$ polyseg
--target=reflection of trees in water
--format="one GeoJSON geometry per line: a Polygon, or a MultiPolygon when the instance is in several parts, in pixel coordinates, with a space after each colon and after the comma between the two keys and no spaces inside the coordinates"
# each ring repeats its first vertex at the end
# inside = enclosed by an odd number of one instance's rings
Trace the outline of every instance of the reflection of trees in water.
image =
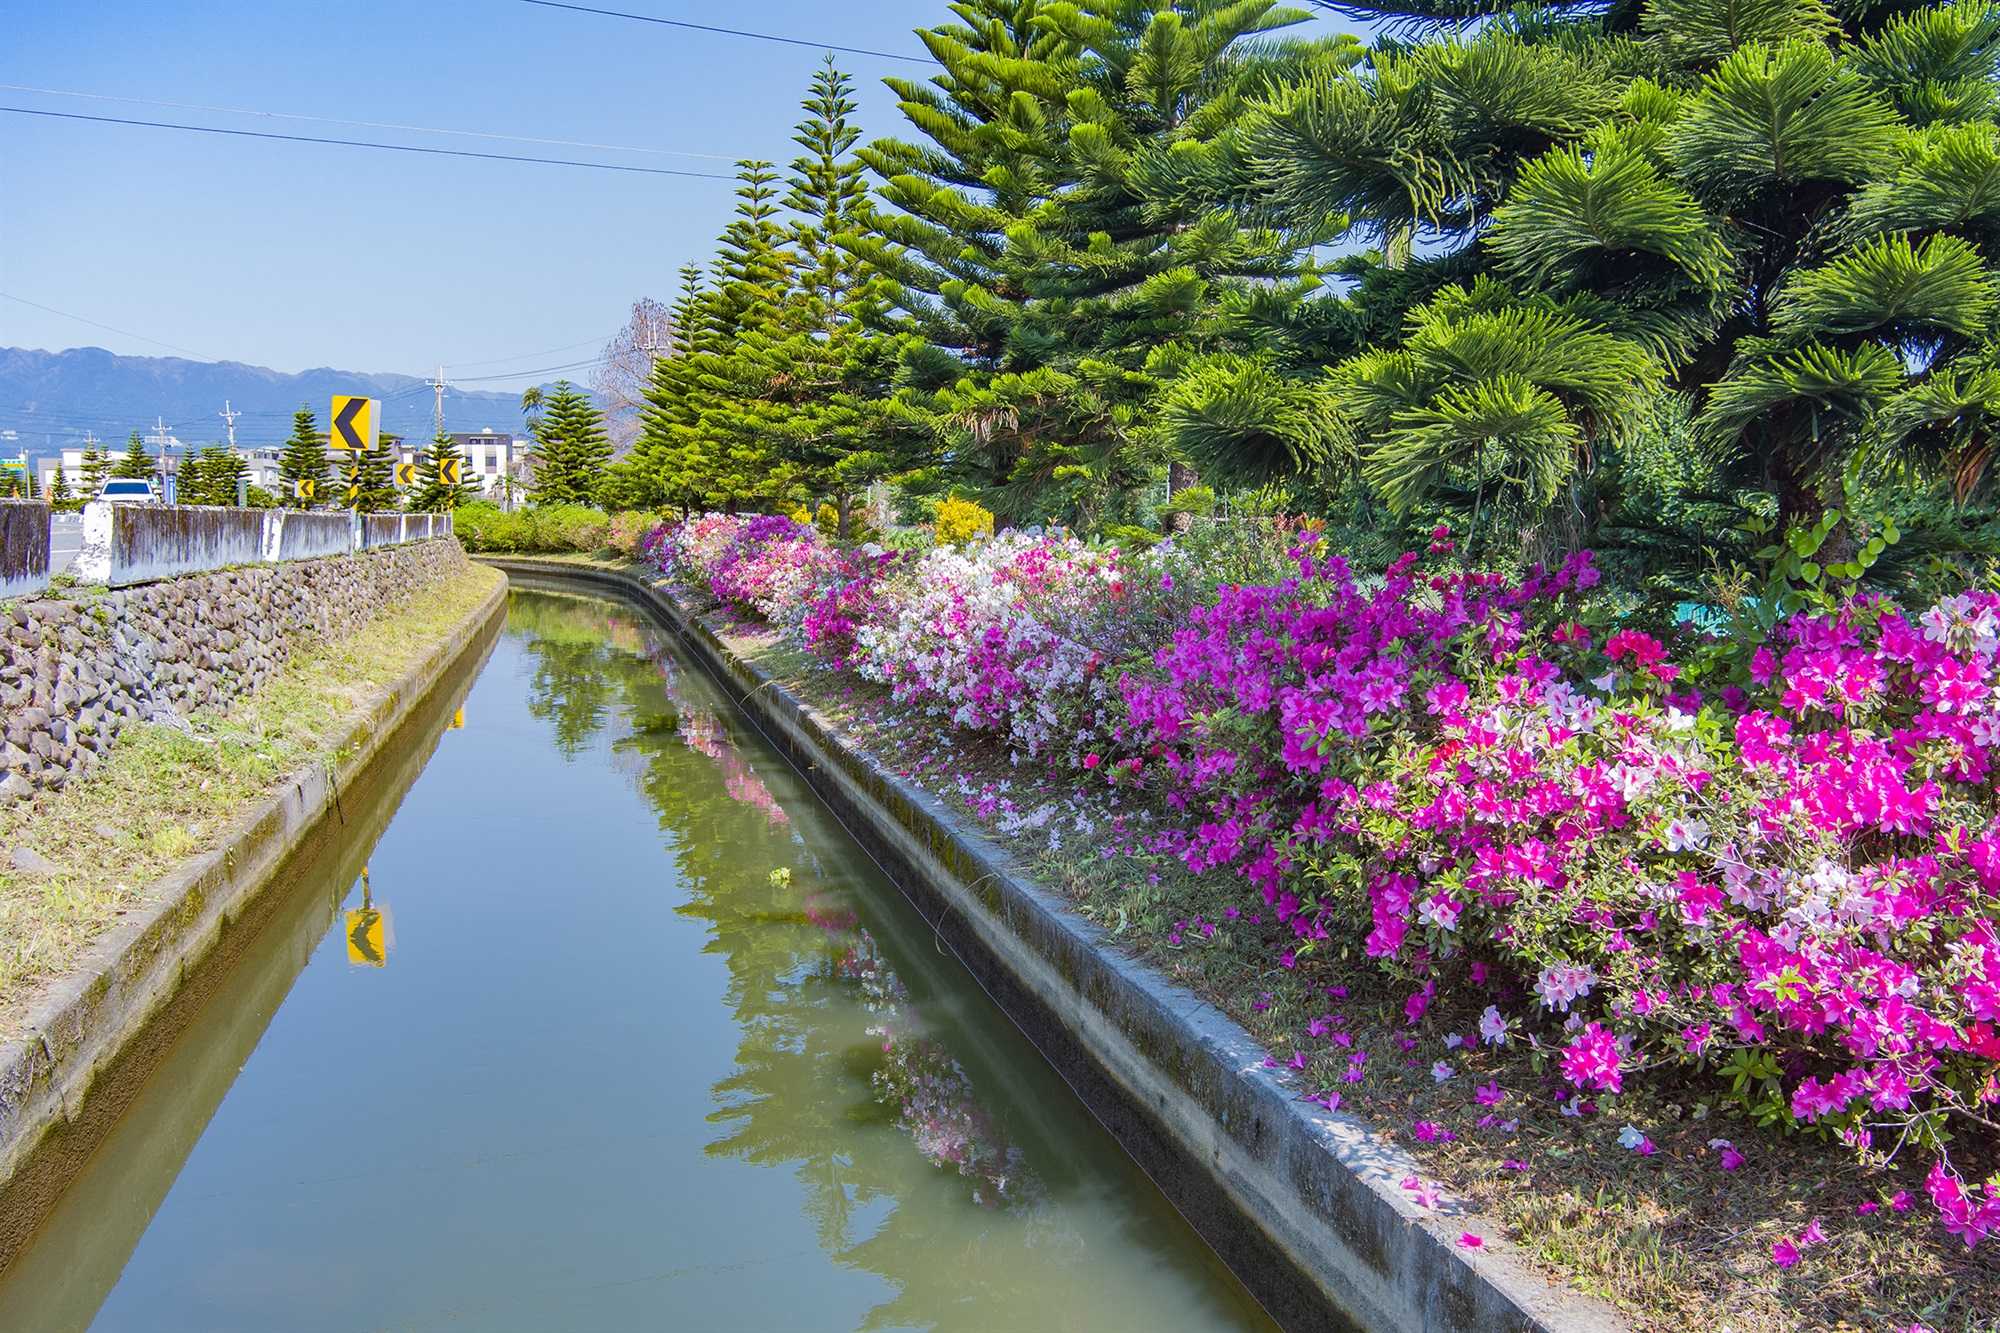
{"type": "MultiPolygon", "coordinates": [[[[839,1262],[877,1273],[899,1293],[868,1316],[865,1328],[948,1326],[1053,1309],[1064,1288],[1049,1266],[1053,1260],[1085,1287],[1082,1240],[980,1098],[963,1068],[927,1028],[876,941],[834,894],[810,886],[811,859],[778,802],[733,743],[711,694],[686,678],[657,633],[588,601],[535,597],[531,617],[517,592],[518,626],[562,645],[587,638],[598,647],[598,700],[618,699],[616,756],[659,817],[689,894],[679,912],[708,924],[706,952],[722,957],[729,972],[725,998],[741,1031],[736,1070],[712,1089],[721,1133],[709,1153],[794,1171],[822,1247],[839,1262]]],[[[585,711],[552,699],[537,716],[571,718],[585,711]]],[[[601,705],[592,733],[606,724],[601,705]]]]}
{"type": "Polygon", "coordinates": [[[532,716],[551,724],[557,748],[570,760],[591,741],[605,723],[616,686],[615,665],[620,655],[588,621],[570,614],[561,599],[516,597],[510,599],[507,630],[522,637],[534,668],[529,683],[527,706],[532,716]]]}

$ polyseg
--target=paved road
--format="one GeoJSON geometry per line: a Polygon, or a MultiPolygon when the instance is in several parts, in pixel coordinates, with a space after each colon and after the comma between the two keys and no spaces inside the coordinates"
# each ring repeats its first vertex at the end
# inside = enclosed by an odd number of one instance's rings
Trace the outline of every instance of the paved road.
{"type": "Polygon", "coordinates": [[[50,553],[50,573],[57,574],[65,572],[77,554],[82,543],[82,520],[80,515],[55,515],[52,522],[50,553]]]}

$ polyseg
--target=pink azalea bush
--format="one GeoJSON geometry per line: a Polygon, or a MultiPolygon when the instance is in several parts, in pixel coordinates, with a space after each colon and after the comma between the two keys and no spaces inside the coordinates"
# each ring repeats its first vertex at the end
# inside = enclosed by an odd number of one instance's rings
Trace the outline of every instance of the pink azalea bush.
{"type": "Polygon", "coordinates": [[[1707,653],[1703,666],[1720,697],[1706,704],[1657,640],[1627,629],[1600,640],[1566,615],[1594,579],[1586,560],[1512,588],[1462,574],[1421,579],[1408,559],[1366,588],[1340,563],[1301,553],[1299,577],[1275,588],[1234,588],[1157,654],[1153,672],[1126,677],[1132,721],[1178,779],[1176,795],[1205,816],[1184,848],[1191,869],[1236,866],[1294,933],[1288,964],[1349,941],[1416,987],[1407,1012],[1414,1022],[1443,987],[1467,986],[1492,963],[1523,981],[1537,1023],[1553,1027],[1560,1072],[1579,1091],[1621,1092],[1626,1077],[1652,1064],[1716,1069],[1758,1118],[1824,1127],[1877,1163],[1913,1144],[1937,1154],[1931,1192],[1952,1230],[1971,1243],[2000,1224],[2000,1190],[1976,1200],[1951,1171],[1945,1143],[2000,1101],[2000,937],[1994,926],[2000,855],[1990,763],[2000,598],[1978,593],[1949,599],[1912,622],[1881,598],[1782,621],[1768,643],[1707,653]]]}
{"type": "Polygon", "coordinates": [[[1223,582],[1172,543],[1138,555],[1016,533],[911,560],[836,549],[814,530],[786,519],[708,517],[684,525],[657,545],[663,569],[739,610],[762,617],[916,709],[998,736],[1017,753],[1156,788],[1189,824],[1176,845],[1190,871],[1239,873],[1288,932],[1280,962],[1297,969],[1352,945],[1411,987],[1406,1014],[1415,1023],[1440,993],[1479,994],[1481,1041],[1523,1040],[1581,1095],[1616,1096],[1648,1068],[1704,1073],[1754,1117],[1837,1136],[1875,1165],[1913,1148],[1933,1161],[1927,1191],[1947,1226],[1971,1244],[2000,1226],[2000,1187],[1968,1185],[1951,1161],[1953,1137],[1991,1121],[2000,1093],[2000,834],[1992,765],[2000,734],[2000,597],[1968,592],[1913,616],[1877,597],[1790,616],[1762,636],[1668,646],[1633,628],[1594,628],[1597,575],[1587,555],[1525,579],[1426,570],[1414,555],[1367,579],[1304,539],[1281,577],[1251,561],[1242,582],[1223,582]]]}
{"type": "Polygon", "coordinates": [[[1117,694],[1105,669],[1141,645],[1129,642],[1128,570],[1120,551],[1091,551],[1079,541],[1009,534],[965,548],[939,546],[898,577],[885,616],[858,629],[852,665],[863,678],[889,685],[893,700],[948,717],[956,726],[998,732],[1016,751],[1031,757],[1086,744],[1110,725],[1117,694]]]}

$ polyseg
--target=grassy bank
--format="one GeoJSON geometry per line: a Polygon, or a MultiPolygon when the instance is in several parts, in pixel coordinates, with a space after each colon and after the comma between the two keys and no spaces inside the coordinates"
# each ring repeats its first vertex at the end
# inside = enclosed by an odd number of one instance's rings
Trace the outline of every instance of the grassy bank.
{"type": "Polygon", "coordinates": [[[68,972],[95,939],[137,901],[146,884],[182,860],[216,845],[229,822],[282,785],[289,774],[314,761],[373,692],[433,650],[502,581],[498,572],[475,565],[447,585],[421,593],[343,640],[300,644],[281,673],[224,713],[198,712],[183,727],[149,725],[130,728],[95,774],[0,812],[0,1036],[15,1036],[39,985],[68,972]]]}

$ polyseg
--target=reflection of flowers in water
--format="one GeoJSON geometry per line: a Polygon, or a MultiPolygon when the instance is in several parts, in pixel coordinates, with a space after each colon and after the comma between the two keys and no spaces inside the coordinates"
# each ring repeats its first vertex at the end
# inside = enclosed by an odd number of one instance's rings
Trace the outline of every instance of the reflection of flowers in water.
{"type": "Polygon", "coordinates": [[[902,982],[886,964],[874,939],[849,911],[811,907],[806,914],[836,942],[835,975],[859,985],[875,1021],[866,1030],[880,1039],[884,1059],[871,1080],[881,1100],[898,1109],[897,1127],[909,1133],[919,1151],[936,1165],[952,1167],[975,1182],[973,1199],[988,1209],[1041,1206],[1045,1201],[1045,1189],[1026,1164],[1023,1154],[994,1124],[962,1068],[942,1045],[922,1033],[922,1019],[910,1002],[902,982]]]}
{"type": "Polygon", "coordinates": [[[646,658],[659,672],[665,692],[680,712],[676,735],[688,748],[714,761],[722,770],[725,792],[731,799],[761,811],[772,826],[790,824],[790,816],[729,739],[725,725],[716,711],[689,702],[680,690],[678,666],[664,642],[651,633],[641,637],[637,631],[613,619],[611,629],[629,631],[630,644],[621,637],[614,640],[624,650],[646,658]]]}

